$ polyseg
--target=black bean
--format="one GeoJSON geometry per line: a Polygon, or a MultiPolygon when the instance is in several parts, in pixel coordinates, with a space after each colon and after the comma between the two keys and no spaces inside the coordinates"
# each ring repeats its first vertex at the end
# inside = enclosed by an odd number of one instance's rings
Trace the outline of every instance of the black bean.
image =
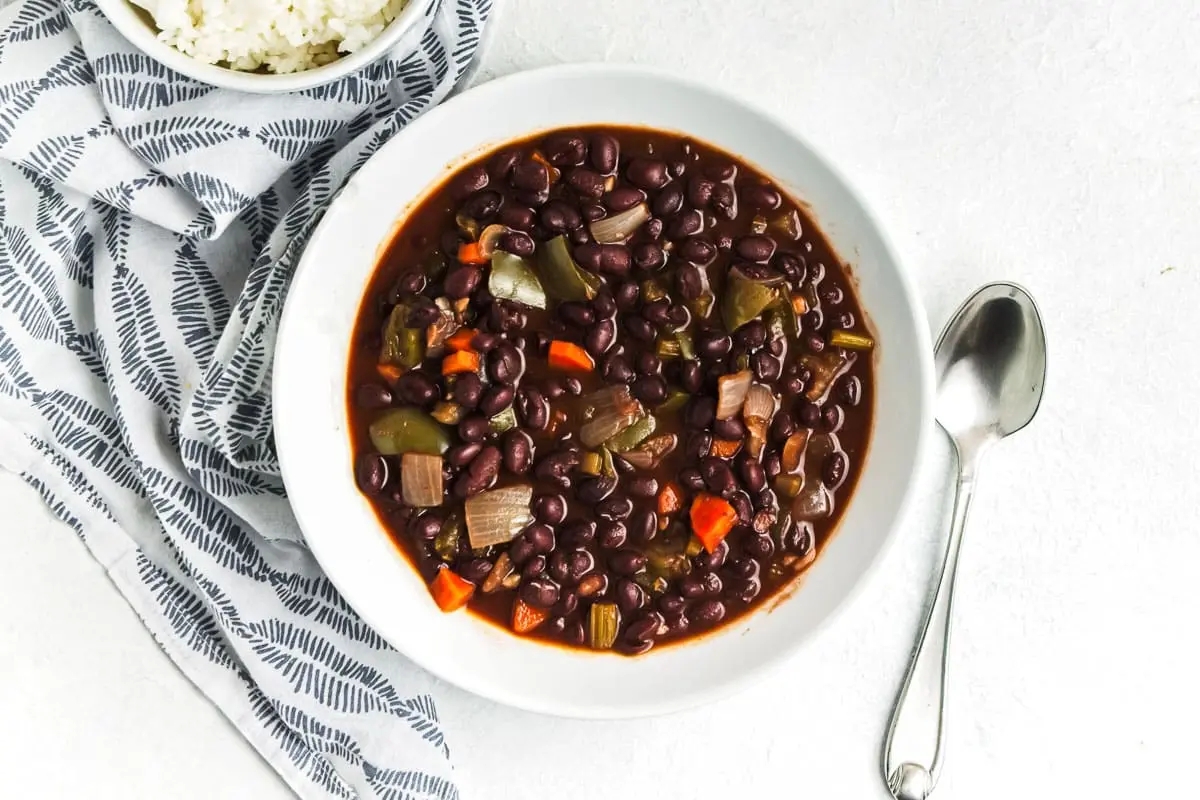
{"type": "Polygon", "coordinates": [[[726,497],[731,496],[736,487],[736,483],[728,464],[720,458],[710,456],[702,459],[700,463],[700,471],[706,486],[711,493],[726,497]]]}
{"type": "Polygon", "coordinates": [[[665,217],[676,213],[682,208],[684,197],[683,189],[676,183],[672,183],[664,188],[656,197],[652,205],[652,211],[656,216],[665,217]]]}
{"type": "Polygon", "coordinates": [[[552,608],[552,612],[561,616],[566,616],[575,612],[579,604],[579,596],[577,592],[573,590],[561,590],[559,600],[552,608]]]}
{"type": "Polygon", "coordinates": [[[681,296],[685,300],[696,300],[702,296],[705,286],[705,278],[701,269],[695,265],[684,264],[676,272],[676,284],[681,296]]]}
{"type": "Polygon", "coordinates": [[[703,589],[705,595],[710,597],[719,596],[723,588],[723,583],[720,577],[714,572],[707,572],[699,575],[699,582],[703,589]]]}
{"type": "Polygon", "coordinates": [[[550,555],[547,565],[547,572],[553,580],[561,584],[566,582],[569,576],[569,569],[566,554],[561,550],[556,550],[550,555]]]}
{"type": "Polygon", "coordinates": [[[544,164],[532,158],[526,158],[519,161],[514,167],[511,174],[510,181],[513,187],[527,193],[540,193],[548,191],[550,183],[548,170],[544,164]]]}
{"type": "Polygon", "coordinates": [[[498,334],[483,332],[479,332],[472,338],[471,343],[473,348],[482,353],[488,352],[495,348],[502,341],[498,334]]]}
{"type": "Polygon", "coordinates": [[[623,578],[616,583],[616,601],[622,613],[629,614],[640,609],[646,605],[647,601],[646,593],[637,583],[623,578]]]}
{"type": "Polygon", "coordinates": [[[509,548],[508,553],[510,560],[519,567],[535,555],[534,548],[527,538],[522,535],[518,535],[512,542],[509,548]]]}
{"type": "Polygon", "coordinates": [[[642,402],[652,406],[660,404],[667,399],[668,393],[666,381],[660,376],[647,376],[636,379],[632,386],[632,393],[642,402]]]}
{"type": "Polygon", "coordinates": [[[593,358],[597,358],[604,354],[611,347],[616,335],[616,329],[615,322],[611,319],[602,319],[590,328],[584,338],[584,347],[593,358]]]}
{"type": "Polygon", "coordinates": [[[636,340],[645,343],[652,343],[655,339],[657,335],[653,325],[643,317],[628,316],[624,318],[623,326],[628,334],[636,340]]]}
{"type": "Polygon", "coordinates": [[[565,546],[577,548],[587,546],[595,540],[597,529],[596,523],[589,520],[574,520],[563,525],[561,529],[561,538],[565,546]]]}
{"type": "Polygon", "coordinates": [[[487,417],[493,417],[502,412],[512,404],[516,391],[510,386],[494,386],[484,392],[478,404],[479,410],[487,417]]]}
{"type": "Polygon", "coordinates": [[[547,569],[548,560],[545,555],[538,554],[532,557],[524,566],[521,572],[522,577],[526,582],[545,573],[547,569]]]}
{"type": "Polygon", "coordinates": [[[595,561],[593,556],[589,550],[575,550],[568,555],[568,578],[573,583],[578,583],[589,573],[595,568],[595,561]]]}
{"type": "Polygon", "coordinates": [[[781,273],[794,285],[798,285],[805,279],[807,271],[804,259],[796,254],[785,252],[777,252],[772,261],[774,268],[781,273]]]}
{"type": "Polygon", "coordinates": [[[442,513],[436,509],[432,509],[410,519],[407,527],[409,535],[415,539],[426,541],[432,541],[440,533],[444,520],[442,513]]]}
{"type": "Polygon", "coordinates": [[[755,578],[759,575],[760,569],[759,563],[755,559],[746,557],[739,557],[732,562],[728,568],[729,572],[738,577],[745,579],[755,578]]]}
{"type": "Polygon", "coordinates": [[[488,354],[487,363],[487,368],[489,376],[498,383],[509,385],[515,385],[525,371],[525,358],[519,349],[511,344],[507,343],[499,346],[488,354]]]}
{"type": "Polygon", "coordinates": [[[618,164],[619,150],[619,144],[616,138],[606,133],[592,135],[590,153],[590,162],[602,175],[610,175],[615,173],[618,164]]]}
{"type": "Polygon", "coordinates": [[[421,302],[410,311],[406,321],[407,327],[422,328],[427,327],[440,319],[441,313],[437,306],[426,298],[419,298],[421,302]]]}
{"type": "Polygon", "coordinates": [[[573,396],[579,396],[582,392],[582,383],[578,378],[571,376],[573,377],[567,377],[564,381],[564,385],[568,393],[573,396]]]}
{"type": "Polygon", "coordinates": [[[507,149],[499,152],[489,160],[488,166],[489,172],[494,179],[502,179],[508,176],[515,166],[521,159],[522,156],[520,151],[516,149],[507,149]]]}
{"type": "Polygon", "coordinates": [[[665,615],[677,615],[683,613],[687,604],[682,597],[677,594],[669,593],[661,596],[658,600],[658,607],[665,615]]]}
{"type": "Polygon", "coordinates": [[[488,186],[489,178],[487,170],[483,164],[474,164],[461,170],[455,178],[453,192],[461,198],[484,189],[488,186]]]}
{"type": "Polygon", "coordinates": [[[410,295],[417,295],[424,291],[428,283],[426,276],[418,272],[411,272],[402,276],[397,284],[397,289],[400,293],[410,295]]]}
{"type": "Polygon", "coordinates": [[[586,504],[596,504],[610,496],[615,489],[617,480],[607,476],[597,476],[582,479],[576,484],[575,493],[577,499],[586,504]]]}
{"type": "Polygon", "coordinates": [[[821,416],[821,409],[815,404],[808,401],[801,401],[796,410],[799,424],[804,427],[809,428],[816,428],[820,422],[821,416]]]}
{"type": "Polygon", "coordinates": [[[469,297],[481,283],[482,273],[479,268],[471,265],[462,265],[449,271],[444,281],[444,290],[447,296],[457,299],[469,297]]]}
{"type": "Polygon", "coordinates": [[[684,240],[678,250],[680,257],[692,263],[702,266],[707,266],[716,257],[717,249],[710,241],[700,236],[693,236],[684,240]]]}
{"type": "Polygon", "coordinates": [[[742,199],[745,204],[758,210],[775,210],[781,205],[782,199],[780,193],[772,187],[761,184],[749,184],[742,187],[742,199]]]}
{"type": "Polygon", "coordinates": [[[663,222],[661,218],[657,217],[652,217],[644,224],[643,229],[647,237],[652,240],[658,240],[662,236],[663,230],[663,222]]]}
{"type": "Polygon", "coordinates": [[[646,499],[657,496],[659,486],[658,482],[654,477],[639,475],[628,480],[626,484],[628,491],[635,497],[646,499]]]}
{"type": "Polygon", "coordinates": [[[724,564],[728,556],[729,550],[729,546],[727,540],[721,540],[711,552],[707,551],[703,551],[694,556],[692,560],[693,564],[697,570],[709,571],[712,572],[721,568],[724,564]]]}
{"type": "Polygon", "coordinates": [[[596,318],[595,312],[586,302],[574,301],[567,301],[559,304],[558,313],[566,322],[580,327],[584,327],[592,324],[596,318]]]}
{"type": "Polygon", "coordinates": [[[480,415],[470,415],[463,418],[458,425],[458,431],[459,435],[465,442],[472,443],[480,442],[487,436],[490,431],[490,426],[488,418],[480,415]]]}
{"type": "Polygon", "coordinates": [[[748,555],[763,562],[767,561],[774,555],[775,547],[774,541],[770,535],[765,533],[761,533],[752,535],[744,540],[743,548],[748,555]]]}
{"type": "Polygon", "coordinates": [[[647,560],[645,555],[632,550],[619,550],[609,557],[609,567],[615,572],[621,575],[630,576],[644,569],[647,560]]]}
{"type": "Polygon", "coordinates": [[[502,236],[498,242],[499,249],[517,256],[526,257],[532,255],[535,249],[535,244],[531,236],[527,233],[519,231],[510,231],[502,236]]]}
{"type": "Polygon", "coordinates": [[[736,340],[751,350],[755,350],[761,347],[765,344],[767,336],[767,330],[765,324],[760,320],[756,319],[751,321],[739,328],[735,335],[736,340]]]}
{"type": "Polygon", "coordinates": [[[619,283],[614,290],[613,295],[619,311],[630,311],[637,307],[640,291],[638,284],[632,281],[619,283]]]}
{"type": "Polygon", "coordinates": [[[633,509],[632,501],[622,494],[617,493],[596,505],[594,511],[599,517],[612,520],[624,520],[629,517],[633,509]]]}
{"type": "Polygon", "coordinates": [[[705,594],[705,590],[699,576],[694,573],[683,578],[679,584],[679,591],[683,598],[691,600],[701,598],[705,594]]]}
{"type": "Polygon", "coordinates": [[[391,405],[393,399],[392,392],[387,388],[378,384],[368,383],[359,386],[355,394],[356,405],[363,409],[378,409],[385,408],[391,405]]]}
{"type": "Polygon", "coordinates": [[[521,535],[528,540],[535,553],[544,554],[549,554],[554,550],[555,544],[555,538],[554,531],[547,525],[540,523],[534,523],[527,528],[521,535]]]}
{"type": "Polygon", "coordinates": [[[711,396],[694,396],[686,404],[683,411],[683,419],[686,426],[696,429],[704,429],[711,425],[715,418],[716,402],[711,396]]]}
{"type": "MultiPolygon", "coordinates": [[[[542,384],[542,394],[551,402],[563,396],[566,391],[562,378],[555,376],[551,376],[544,380],[542,384]]],[[[542,349],[539,342],[539,352],[542,349]]]]}
{"type": "Polygon", "coordinates": [[[636,376],[627,356],[613,351],[605,360],[602,366],[602,374],[606,381],[613,383],[631,384],[636,376]]]}
{"type": "Polygon", "coordinates": [[[659,630],[665,623],[661,615],[651,611],[645,617],[630,624],[625,633],[627,641],[634,643],[651,643],[659,634],[659,630]]]}
{"type": "Polygon", "coordinates": [[[586,203],[580,208],[584,218],[587,222],[593,222],[604,218],[608,215],[608,211],[602,205],[595,203],[586,203]]]}
{"type": "Polygon", "coordinates": [[[739,238],[735,244],[735,252],[742,258],[750,262],[763,263],[769,262],[775,251],[776,247],[774,240],[765,235],[750,235],[739,238]]]}
{"type": "Polygon", "coordinates": [[[856,323],[855,315],[849,311],[841,311],[833,319],[833,324],[836,328],[845,329],[852,329],[856,323]]]}
{"type": "Polygon", "coordinates": [[[827,406],[822,410],[821,417],[821,426],[823,430],[833,433],[839,431],[844,422],[845,413],[839,405],[832,404],[827,406]]]}
{"type": "Polygon", "coordinates": [[[825,340],[817,333],[809,333],[804,338],[804,343],[808,350],[813,353],[821,353],[825,348],[825,340]]]}
{"type": "Polygon", "coordinates": [[[704,174],[714,181],[723,182],[732,181],[737,174],[737,166],[730,162],[719,163],[711,164],[705,167],[704,174]]]}
{"type": "Polygon", "coordinates": [[[695,340],[695,347],[701,357],[707,359],[721,359],[730,352],[732,345],[731,337],[717,330],[708,330],[702,332],[695,340]]]}
{"type": "Polygon", "coordinates": [[[756,460],[747,458],[740,466],[740,472],[743,484],[748,491],[752,493],[758,493],[765,485],[766,481],[765,472],[762,465],[756,460]]]}
{"type": "Polygon", "coordinates": [[[485,558],[480,557],[467,560],[459,569],[460,574],[469,581],[477,585],[481,583],[487,576],[493,567],[492,562],[485,558]]]}
{"type": "Polygon", "coordinates": [[[782,367],[780,360],[768,352],[760,350],[752,355],[750,359],[752,369],[757,379],[764,382],[771,383],[779,378],[782,367]]]}
{"type": "Polygon", "coordinates": [[[546,525],[557,525],[565,519],[567,507],[565,499],[560,494],[539,494],[533,498],[532,507],[535,518],[546,525]]]}
{"type": "Polygon", "coordinates": [[[693,492],[701,492],[705,490],[705,481],[699,469],[695,467],[686,467],[679,471],[678,478],[681,486],[693,492]]]}
{"type": "Polygon", "coordinates": [[[585,160],[587,153],[587,145],[581,136],[566,132],[558,132],[549,135],[542,143],[543,152],[547,161],[557,167],[564,167],[582,164],[585,160]]]}
{"type": "Polygon", "coordinates": [[[720,438],[728,440],[739,440],[745,438],[747,431],[745,425],[737,415],[723,420],[717,419],[712,424],[712,429],[714,436],[720,438]]]}
{"type": "Polygon", "coordinates": [[[546,229],[552,233],[557,234],[577,229],[583,224],[583,218],[577,210],[562,200],[551,200],[539,211],[539,218],[546,229]]]}
{"type": "Polygon", "coordinates": [[[764,457],[763,465],[764,471],[767,477],[772,479],[779,475],[782,470],[781,457],[779,453],[771,452],[764,457]]]}
{"type": "Polygon", "coordinates": [[[457,468],[462,468],[468,465],[480,451],[483,445],[480,441],[476,441],[454,446],[446,451],[446,462],[457,468]]]}
{"type": "Polygon", "coordinates": [[[527,233],[532,230],[536,222],[536,213],[531,209],[512,202],[503,206],[498,214],[498,222],[510,228],[527,233]]]}
{"type": "Polygon", "coordinates": [[[660,246],[654,243],[647,242],[635,246],[632,255],[634,265],[640,269],[647,271],[656,271],[666,264],[666,255],[660,246]]]}
{"type": "Polygon", "coordinates": [[[468,410],[474,409],[478,404],[483,392],[483,385],[479,376],[473,373],[464,373],[459,375],[454,385],[453,393],[456,401],[461,406],[468,410]]]}
{"type": "Polygon", "coordinates": [[[636,157],[631,160],[626,170],[626,177],[636,186],[648,191],[660,189],[668,183],[669,177],[666,163],[660,160],[636,157]]]}
{"type": "Polygon", "coordinates": [[[672,218],[666,227],[666,234],[669,239],[678,240],[700,233],[703,229],[703,216],[699,210],[686,208],[672,218]]]}
{"type": "Polygon", "coordinates": [[[629,532],[636,543],[647,543],[654,539],[658,531],[658,520],[657,513],[650,509],[644,509],[633,517],[628,527],[629,532]]]}
{"type": "Polygon", "coordinates": [[[485,190],[472,195],[463,204],[460,211],[474,220],[483,221],[495,215],[500,208],[503,201],[502,195],[497,191],[485,190]]]}
{"type": "Polygon", "coordinates": [[[489,482],[497,477],[502,461],[502,455],[500,449],[494,445],[485,445],[468,466],[469,473],[473,476],[487,479],[489,482]]]}
{"type": "Polygon", "coordinates": [[[641,311],[642,316],[648,321],[657,325],[664,325],[667,323],[670,306],[670,301],[664,298],[653,301],[644,305],[641,311]]]}
{"type": "Polygon", "coordinates": [[[715,184],[712,180],[703,177],[699,175],[694,175],[688,180],[687,191],[687,197],[689,204],[697,208],[703,208],[707,207],[712,197],[715,184]]]}
{"type": "Polygon", "coordinates": [[[847,470],[847,460],[844,453],[836,451],[827,456],[822,467],[822,481],[829,489],[834,490],[838,489],[845,479],[847,470]]]}
{"type": "Polygon", "coordinates": [[[571,488],[572,482],[568,472],[579,464],[579,456],[577,452],[568,450],[548,455],[537,462],[535,469],[535,476],[542,480],[555,485],[562,489],[571,488]]]}
{"type": "Polygon", "coordinates": [[[670,305],[667,315],[666,326],[672,330],[680,330],[686,327],[691,320],[691,314],[687,307],[678,303],[670,305]]]}
{"type": "Polygon", "coordinates": [[[578,167],[569,171],[566,177],[566,183],[581,196],[587,198],[598,199],[603,195],[605,188],[605,179],[595,171],[582,167],[578,167]]]}
{"type": "Polygon", "coordinates": [[[703,381],[703,374],[699,363],[692,361],[687,361],[680,367],[680,385],[688,392],[694,394],[700,391],[703,381]]]}
{"type": "Polygon", "coordinates": [[[440,398],[440,386],[429,375],[419,371],[410,371],[403,374],[397,381],[395,387],[396,394],[401,401],[413,405],[424,406],[440,398]]]}
{"type": "Polygon", "coordinates": [[[524,386],[517,392],[516,407],[518,416],[528,428],[534,431],[543,431],[549,423],[549,405],[540,391],[535,386],[524,386]]]}
{"type": "Polygon", "coordinates": [[[694,606],[691,611],[689,618],[700,624],[715,624],[719,622],[724,618],[726,611],[725,604],[720,600],[713,599],[701,602],[694,606]]]}
{"type": "Polygon", "coordinates": [[[862,387],[861,380],[856,376],[849,376],[842,379],[838,384],[836,388],[836,394],[839,401],[851,407],[856,407],[861,400],[862,387]]]}
{"type": "Polygon", "coordinates": [[[494,475],[490,478],[483,475],[472,474],[468,469],[461,473],[452,485],[452,494],[463,501],[487,489],[495,479],[494,475]]]}
{"type": "Polygon", "coordinates": [[[824,317],[822,311],[818,308],[813,308],[801,315],[801,327],[806,331],[817,331],[824,325],[824,317]]]}
{"type": "Polygon", "coordinates": [[[685,456],[690,459],[697,460],[709,455],[713,440],[712,434],[702,430],[691,432],[687,438],[684,451],[685,456]]]}
{"type": "Polygon", "coordinates": [[[356,466],[356,476],[359,487],[364,493],[373,496],[380,495],[388,481],[389,473],[388,463],[384,457],[378,454],[368,453],[359,457],[356,466]]]}
{"type": "Polygon", "coordinates": [[[522,583],[519,594],[522,600],[528,604],[537,608],[548,609],[556,603],[559,597],[559,587],[547,578],[538,577],[522,583]]]}
{"type": "MultiPolygon", "coordinates": [[[[489,306],[487,319],[489,326],[495,330],[510,333],[522,331],[527,328],[527,315],[518,304],[506,300],[496,299],[489,306]]],[[[510,337],[515,345],[515,340],[510,337]]]]}
{"type": "Polygon", "coordinates": [[[598,266],[598,271],[612,275],[621,276],[629,272],[632,262],[631,250],[626,246],[621,244],[605,244],[600,246],[600,258],[598,266]]]}
{"type": "Polygon", "coordinates": [[[832,305],[837,305],[844,301],[844,294],[841,288],[835,285],[830,285],[822,288],[819,292],[819,297],[823,304],[832,305]]]}
{"type": "Polygon", "coordinates": [[[646,200],[646,194],[641,189],[625,186],[618,186],[603,196],[602,202],[612,213],[618,213],[629,209],[646,200]]]}
{"type": "Polygon", "coordinates": [[[624,523],[617,521],[602,521],[596,527],[596,538],[602,548],[607,549],[615,549],[624,545],[627,538],[627,529],[624,523]]]}
{"type": "Polygon", "coordinates": [[[732,600],[736,600],[747,604],[752,602],[761,592],[761,582],[757,579],[741,579],[735,578],[727,583],[725,592],[727,597],[732,600]]]}
{"type": "Polygon", "coordinates": [[[732,187],[727,184],[717,184],[713,191],[711,205],[716,215],[724,220],[732,220],[736,219],[738,212],[736,195],[732,187]]]}
{"type": "Polygon", "coordinates": [[[533,441],[527,433],[518,429],[513,429],[505,434],[503,445],[504,466],[512,473],[518,475],[523,475],[528,472],[531,467],[533,458],[533,441]]]}

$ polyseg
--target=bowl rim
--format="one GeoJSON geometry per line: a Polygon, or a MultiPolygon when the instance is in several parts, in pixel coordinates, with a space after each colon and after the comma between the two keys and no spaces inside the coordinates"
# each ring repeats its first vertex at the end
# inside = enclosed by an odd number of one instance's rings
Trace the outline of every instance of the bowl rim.
{"type": "Polygon", "coordinates": [[[159,40],[156,29],[151,28],[138,13],[150,13],[130,0],[96,0],[97,5],[105,17],[129,43],[146,55],[172,70],[193,79],[212,86],[255,94],[274,94],[295,92],[318,87],[355,73],[381,58],[421,19],[425,18],[436,0],[409,0],[396,18],[383,29],[378,36],[359,49],[323,66],[295,73],[265,74],[235,70],[203,62],[159,40]]]}
{"type": "MultiPolygon", "coordinates": [[[[744,101],[727,91],[665,69],[638,65],[590,62],[546,66],[497,77],[451,98],[410,123],[409,128],[434,126],[459,104],[478,101],[479,93],[502,93],[526,83],[562,78],[571,79],[595,76],[664,80],[735,106],[786,133],[813,156],[854,203],[892,265],[902,292],[902,306],[916,338],[917,350],[913,364],[921,412],[913,456],[915,464],[927,463],[933,437],[934,366],[931,333],[922,301],[887,232],[874,211],[840,169],[809,142],[794,126],[770,111],[744,101]]],[[[467,672],[449,676],[400,643],[388,641],[404,656],[431,674],[475,695],[516,708],[557,717],[584,719],[631,719],[674,713],[733,695],[787,663],[802,648],[814,642],[861,595],[895,545],[901,524],[908,516],[914,501],[918,469],[903,475],[900,496],[880,542],[839,600],[803,635],[782,641],[771,659],[748,665],[731,677],[709,683],[661,701],[614,707],[587,701],[547,701],[524,694],[508,692],[467,672]]],[[[281,388],[286,382],[278,378],[291,372],[284,347],[277,347],[273,360],[273,422],[277,423],[281,388]]],[[[282,479],[287,486],[291,450],[283,438],[276,439],[282,479]]],[[[296,312],[289,293],[278,328],[281,343],[296,312]]],[[[439,183],[421,189],[397,213],[397,227],[408,209],[421,201],[439,183]]],[[[299,280],[307,271],[316,269],[306,247],[291,280],[299,280]]],[[[326,564],[327,542],[317,544],[306,537],[305,542],[319,563],[326,564]]],[[[351,606],[370,626],[378,611],[351,606]]],[[[771,600],[750,613],[751,617],[773,610],[778,600],[771,600]]],[[[331,218],[327,213],[308,241],[316,241],[331,218]]],[[[691,642],[696,647],[730,629],[725,628],[691,642]]],[[[350,601],[335,575],[327,573],[333,585],[350,601]]],[[[342,189],[354,187],[363,173],[362,169],[342,189]]],[[[373,158],[394,144],[398,136],[379,149],[373,158]]],[[[460,161],[454,160],[446,168],[453,169],[460,161]]],[[[504,146],[499,140],[487,147],[504,146]]],[[[459,157],[473,157],[473,151],[459,157]]]]}

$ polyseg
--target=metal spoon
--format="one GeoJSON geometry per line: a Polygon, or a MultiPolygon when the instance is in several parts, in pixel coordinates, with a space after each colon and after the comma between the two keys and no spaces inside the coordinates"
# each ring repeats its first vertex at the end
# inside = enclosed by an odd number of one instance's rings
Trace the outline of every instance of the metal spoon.
{"type": "Polygon", "coordinates": [[[995,443],[1026,426],[1036,414],[1043,392],[1047,359],[1044,329],[1035,302],[1022,287],[1004,282],[984,285],[961,306],[944,330],[936,346],[935,362],[938,375],[936,419],[955,444],[959,473],[953,516],[944,564],[927,619],[896,704],[883,751],[883,774],[896,800],[923,800],[931,793],[939,777],[944,755],[944,706],[953,591],[962,537],[980,458],[995,443]]]}

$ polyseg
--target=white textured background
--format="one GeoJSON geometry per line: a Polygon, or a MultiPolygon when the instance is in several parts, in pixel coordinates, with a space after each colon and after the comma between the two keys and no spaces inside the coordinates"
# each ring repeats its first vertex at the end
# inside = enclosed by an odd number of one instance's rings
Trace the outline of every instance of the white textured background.
{"type": "MultiPolygon", "coordinates": [[[[1192,793],[1200,694],[1200,537],[1198,529],[1200,242],[1200,6],[1182,0],[1153,4],[1131,0],[737,0],[504,0],[478,80],[538,65],[579,60],[633,61],[673,68],[722,86],[787,118],[846,172],[880,214],[923,293],[934,331],[977,284],[1001,277],[1024,283],[1041,302],[1052,350],[1048,395],[1035,425],[994,452],[982,476],[960,570],[948,762],[936,798],[1176,797],[1192,793]]],[[[446,688],[440,706],[470,799],[637,798],[704,800],[732,797],[886,798],[877,766],[884,727],[940,547],[948,478],[947,450],[939,444],[936,460],[922,467],[920,499],[883,571],[843,618],[774,679],[723,703],[669,718],[629,723],[580,723],[521,714],[446,688]]],[[[277,798],[288,791],[157,649],[83,548],[14,477],[0,474],[0,796],[27,798],[277,798]]]]}

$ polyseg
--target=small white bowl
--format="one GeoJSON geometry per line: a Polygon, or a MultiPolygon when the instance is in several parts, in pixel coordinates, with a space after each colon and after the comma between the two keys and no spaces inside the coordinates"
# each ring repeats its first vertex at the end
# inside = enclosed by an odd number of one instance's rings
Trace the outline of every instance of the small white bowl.
{"type": "Polygon", "coordinates": [[[394,46],[404,34],[426,16],[433,0],[410,0],[397,17],[373,40],[360,49],[323,66],[297,73],[273,74],[240,71],[204,63],[157,39],[158,31],[149,13],[128,0],[97,0],[99,8],[123,36],[146,54],[174,71],[210,85],[252,93],[270,94],[300,91],[325,84],[354,73],[380,58],[394,46]]]}
{"type": "Polygon", "coordinates": [[[680,78],[630,67],[585,65],[536,70],[495,80],[453,99],[406,127],[370,160],[326,213],[295,273],[281,324],[274,366],[274,421],[279,456],[292,505],[312,551],[346,599],[387,641],[430,672],[479,695],[530,710],[574,717],[621,718],[673,711],[724,695],[781,661],[816,632],[859,589],[880,558],[906,505],[932,429],[932,350],[921,305],[878,224],[833,168],[784,125],[728,96],[680,78]],[[422,579],[392,543],[355,485],[347,424],[346,383],[351,331],[365,286],[401,215],[467,157],[538,130],[591,123],[614,123],[678,131],[726,149],[759,167],[807,205],[838,253],[851,262],[861,300],[877,333],[875,422],[869,456],[840,527],[794,591],[713,634],[632,658],[560,648],[520,638],[467,613],[443,614],[436,608],[422,579]]]}

